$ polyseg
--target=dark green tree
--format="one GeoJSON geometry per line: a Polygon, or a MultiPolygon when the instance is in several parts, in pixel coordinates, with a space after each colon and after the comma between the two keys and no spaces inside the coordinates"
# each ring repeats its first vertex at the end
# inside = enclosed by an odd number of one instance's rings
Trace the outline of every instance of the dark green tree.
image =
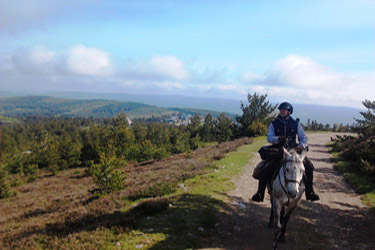
{"type": "Polygon", "coordinates": [[[199,132],[201,124],[201,119],[199,115],[197,114],[196,114],[192,117],[191,117],[187,126],[187,128],[190,134],[191,139],[192,138],[196,137],[196,136],[199,132]]]}
{"type": "Polygon", "coordinates": [[[208,113],[205,118],[204,124],[203,125],[201,129],[201,133],[200,134],[203,141],[209,142],[213,141],[215,136],[214,133],[214,129],[215,129],[212,115],[209,113],[208,113]]]}
{"type": "Polygon", "coordinates": [[[6,198],[11,196],[10,188],[9,183],[8,173],[5,168],[4,168],[2,164],[0,164],[0,199],[2,198],[6,198]]]}
{"type": "Polygon", "coordinates": [[[375,101],[371,101],[366,99],[366,100],[362,102],[363,104],[367,109],[367,111],[361,111],[360,113],[363,117],[365,119],[356,119],[357,122],[359,126],[358,127],[358,132],[365,137],[375,136],[375,101]]]}
{"type": "Polygon", "coordinates": [[[230,118],[226,117],[224,113],[221,113],[219,117],[218,118],[218,123],[216,127],[216,138],[218,142],[223,142],[228,141],[232,138],[233,134],[232,130],[233,122],[230,118]]]}
{"type": "Polygon", "coordinates": [[[272,105],[267,99],[267,94],[263,95],[257,94],[256,92],[253,94],[248,93],[248,104],[241,103],[241,109],[243,113],[241,116],[236,116],[237,122],[241,124],[242,134],[246,136],[252,136],[265,134],[267,130],[268,125],[274,117],[270,115],[274,112],[275,108],[276,110],[277,105],[272,105]]]}
{"type": "Polygon", "coordinates": [[[65,169],[75,167],[79,165],[80,163],[79,159],[80,157],[80,150],[79,145],[74,144],[73,140],[71,139],[69,135],[65,134],[61,136],[60,136],[59,140],[58,149],[60,156],[59,165],[60,169],[65,169]]]}

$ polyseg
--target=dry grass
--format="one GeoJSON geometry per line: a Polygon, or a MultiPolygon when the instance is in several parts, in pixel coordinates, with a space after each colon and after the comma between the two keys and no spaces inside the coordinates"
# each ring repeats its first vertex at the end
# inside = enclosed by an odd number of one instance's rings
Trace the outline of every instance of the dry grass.
{"type": "Polygon", "coordinates": [[[126,175],[125,189],[121,191],[99,198],[93,196],[91,192],[95,187],[91,177],[85,176],[84,169],[74,169],[61,172],[54,176],[40,178],[34,182],[23,185],[14,189],[18,196],[0,200],[0,249],[96,249],[107,241],[109,237],[113,237],[117,234],[135,228],[140,218],[161,212],[168,207],[169,201],[165,198],[155,198],[150,201],[145,201],[132,208],[132,200],[147,197],[160,197],[174,191],[179,181],[207,172],[212,166],[212,161],[221,158],[228,152],[232,151],[245,144],[251,143],[252,139],[244,138],[195,150],[189,154],[175,155],[163,160],[147,165],[130,165],[123,168],[126,175]]]}

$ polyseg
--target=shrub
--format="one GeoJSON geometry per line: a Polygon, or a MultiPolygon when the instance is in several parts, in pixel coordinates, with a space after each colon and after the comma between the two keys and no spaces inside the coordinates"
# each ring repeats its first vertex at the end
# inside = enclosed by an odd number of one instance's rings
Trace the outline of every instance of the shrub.
{"type": "Polygon", "coordinates": [[[121,170],[117,169],[119,167],[119,163],[117,159],[113,157],[105,157],[103,154],[101,158],[99,164],[94,164],[91,160],[88,170],[89,174],[93,177],[94,182],[98,187],[96,194],[100,195],[105,194],[109,194],[109,193],[123,189],[124,185],[123,182],[125,178],[124,174],[121,170]]]}
{"type": "Polygon", "coordinates": [[[0,199],[2,198],[6,198],[11,196],[11,194],[8,179],[8,174],[7,172],[1,164],[0,166],[0,199]]]}

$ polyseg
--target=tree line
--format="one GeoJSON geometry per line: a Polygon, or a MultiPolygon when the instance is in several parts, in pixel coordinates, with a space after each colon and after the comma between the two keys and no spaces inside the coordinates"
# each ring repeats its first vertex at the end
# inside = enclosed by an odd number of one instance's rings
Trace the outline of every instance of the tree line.
{"type": "Polygon", "coordinates": [[[11,174],[27,177],[26,181],[32,181],[39,177],[39,170],[45,170],[53,174],[66,169],[84,166],[92,166],[88,172],[95,176],[99,176],[106,171],[106,167],[101,171],[97,165],[105,166],[114,165],[121,167],[125,166],[130,162],[139,162],[162,159],[172,154],[188,152],[197,148],[201,143],[210,142],[223,142],[246,136],[253,136],[265,134],[272,114],[276,107],[267,101],[267,95],[248,94],[248,104],[241,103],[242,115],[238,115],[234,121],[223,113],[215,119],[210,113],[205,116],[204,120],[197,114],[191,117],[188,124],[179,126],[157,122],[134,121],[130,127],[125,113],[123,112],[113,118],[97,118],[42,116],[31,116],[20,118],[18,122],[0,124],[0,181],[3,186],[0,190],[0,196],[7,196],[7,188],[5,184],[11,174]]]}

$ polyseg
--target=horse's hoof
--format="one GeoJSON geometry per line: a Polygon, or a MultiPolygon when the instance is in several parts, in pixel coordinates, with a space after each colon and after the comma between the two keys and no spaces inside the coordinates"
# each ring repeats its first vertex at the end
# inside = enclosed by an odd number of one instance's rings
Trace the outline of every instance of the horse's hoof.
{"type": "Polygon", "coordinates": [[[268,228],[273,228],[273,222],[269,222],[268,224],[268,228]]]}
{"type": "Polygon", "coordinates": [[[278,238],[278,242],[283,243],[285,243],[285,236],[281,236],[278,238]]]}

